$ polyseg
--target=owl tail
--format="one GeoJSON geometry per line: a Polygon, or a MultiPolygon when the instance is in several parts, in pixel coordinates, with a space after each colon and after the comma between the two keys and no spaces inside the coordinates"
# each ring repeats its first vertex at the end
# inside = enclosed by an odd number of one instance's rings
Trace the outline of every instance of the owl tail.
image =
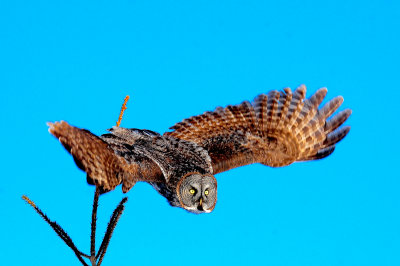
{"type": "MultiPolygon", "coordinates": [[[[254,106],[261,135],[267,138],[272,136],[278,140],[276,145],[283,144],[284,149],[283,153],[296,153],[293,158],[298,158],[294,161],[306,161],[320,159],[329,155],[335,150],[335,144],[344,138],[350,130],[349,126],[339,128],[347,119],[351,114],[351,110],[347,109],[338,113],[331,118],[329,118],[338,108],[343,102],[343,97],[339,96],[334,98],[325,104],[322,108],[318,109],[326,94],[328,89],[324,88],[319,90],[313,95],[309,99],[305,99],[306,90],[305,86],[301,86],[293,92],[287,87],[283,92],[272,91],[267,95],[259,95],[254,101],[254,106]]],[[[284,166],[274,162],[273,158],[269,158],[269,160],[261,163],[271,166],[284,166]]],[[[292,162],[288,157],[286,165],[292,162]]]]}
{"type": "Polygon", "coordinates": [[[55,136],[73,157],[78,167],[87,173],[87,180],[89,184],[93,184],[99,187],[103,193],[112,190],[124,180],[128,179],[132,181],[132,178],[127,178],[128,173],[135,172],[135,169],[127,169],[136,167],[136,165],[129,165],[124,161],[122,157],[118,157],[108,146],[104,141],[89,131],[71,126],[67,122],[61,121],[62,122],[48,123],[50,133],[55,136]]]}

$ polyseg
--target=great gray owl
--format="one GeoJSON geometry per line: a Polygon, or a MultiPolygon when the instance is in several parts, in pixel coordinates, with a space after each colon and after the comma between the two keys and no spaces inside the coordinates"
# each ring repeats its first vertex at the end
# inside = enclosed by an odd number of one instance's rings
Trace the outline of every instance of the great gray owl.
{"type": "Polygon", "coordinates": [[[274,167],[285,166],[297,161],[306,161],[324,158],[334,152],[335,144],[345,137],[350,130],[348,126],[339,128],[351,114],[351,109],[344,110],[327,120],[343,102],[341,95],[326,103],[322,108],[318,109],[327,92],[325,88],[320,89],[308,99],[305,99],[306,88],[302,85],[293,92],[288,87],[282,91],[270,91],[267,95],[263,94],[256,97],[252,103],[245,101],[238,105],[230,105],[224,108],[218,106],[214,111],[191,117],[171,127],[172,131],[161,134],[148,130],[133,129],[114,127],[108,130],[110,132],[99,137],[86,130],[72,126],[63,121],[49,124],[49,132],[55,136],[72,155],[78,167],[87,173],[87,182],[99,187],[103,193],[114,189],[117,185],[122,184],[123,193],[129,191],[137,181],[144,181],[149,183],[174,206],[181,207],[193,213],[211,212],[214,208],[217,200],[217,182],[214,175],[233,168],[254,163],[259,163],[274,167]]]}

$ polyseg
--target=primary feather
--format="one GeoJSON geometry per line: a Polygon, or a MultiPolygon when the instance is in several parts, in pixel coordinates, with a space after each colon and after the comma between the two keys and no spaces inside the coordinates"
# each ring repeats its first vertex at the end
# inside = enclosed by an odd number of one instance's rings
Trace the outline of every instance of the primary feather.
{"type": "Polygon", "coordinates": [[[333,152],[336,143],[345,137],[349,131],[350,127],[339,128],[351,114],[351,110],[347,109],[339,113],[328,121],[327,120],[343,102],[343,98],[339,96],[326,103],[322,108],[318,109],[327,92],[326,88],[322,88],[309,98],[305,100],[306,90],[305,86],[301,86],[293,92],[288,88],[281,92],[277,91],[272,91],[267,94],[262,94],[256,97],[252,104],[246,101],[238,105],[216,108],[214,112],[207,112],[201,115],[188,118],[170,128],[174,131],[163,133],[166,135],[194,142],[206,149],[211,157],[214,174],[247,164],[260,163],[274,167],[286,166],[296,161],[304,161],[324,158],[333,152]]]}

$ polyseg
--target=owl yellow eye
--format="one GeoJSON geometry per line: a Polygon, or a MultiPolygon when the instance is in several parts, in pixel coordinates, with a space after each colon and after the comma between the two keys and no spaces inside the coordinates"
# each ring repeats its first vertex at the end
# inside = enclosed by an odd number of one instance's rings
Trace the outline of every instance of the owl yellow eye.
{"type": "Polygon", "coordinates": [[[206,196],[210,193],[209,192],[208,190],[205,190],[204,193],[206,196]]]}
{"type": "Polygon", "coordinates": [[[190,189],[189,191],[191,194],[195,194],[195,190],[194,189],[190,189]]]}

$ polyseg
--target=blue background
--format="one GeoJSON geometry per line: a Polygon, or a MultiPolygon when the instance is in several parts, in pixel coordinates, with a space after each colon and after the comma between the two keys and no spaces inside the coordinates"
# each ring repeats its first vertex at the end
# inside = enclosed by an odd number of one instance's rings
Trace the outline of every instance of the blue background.
{"type": "MultiPolygon", "coordinates": [[[[225,105],[253,99],[257,94],[288,86],[294,88],[301,84],[307,85],[309,95],[325,85],[329,90],[327,99],[341,94],[346,100],[341,108],[353,108],[353,114],[347,123],[353,128],[331,157],[320,161],[296,164],[277,169],[256,165],[246,166],[218,175],[219,201],[213,214],[194,215],[168,205],[165,199],[147,184],[139,183],[128,193],[129,199],[102,265],[400,265],[399,134],[400,6],[398,1],[209,1],[4,1],[0,2],[0,114],[1,118],[0,255],[2,265],[80,265],[74,255],[45,222],[20,197],[26,193],[52,218],[62,225],[81,249],[89,253],[90,215],[94,188],[86,184],[85,174],[77,168],[71,157],[48,132],[45,122],[63,120],[99,135],[115,124],[125,94],[131,97],[121,126],[151,129],[161,133],[184,118],[225,105]]],[[[100,198],[98,241],[99,243],[111,213],[123,195],[119,187],[100,198]]]]}

